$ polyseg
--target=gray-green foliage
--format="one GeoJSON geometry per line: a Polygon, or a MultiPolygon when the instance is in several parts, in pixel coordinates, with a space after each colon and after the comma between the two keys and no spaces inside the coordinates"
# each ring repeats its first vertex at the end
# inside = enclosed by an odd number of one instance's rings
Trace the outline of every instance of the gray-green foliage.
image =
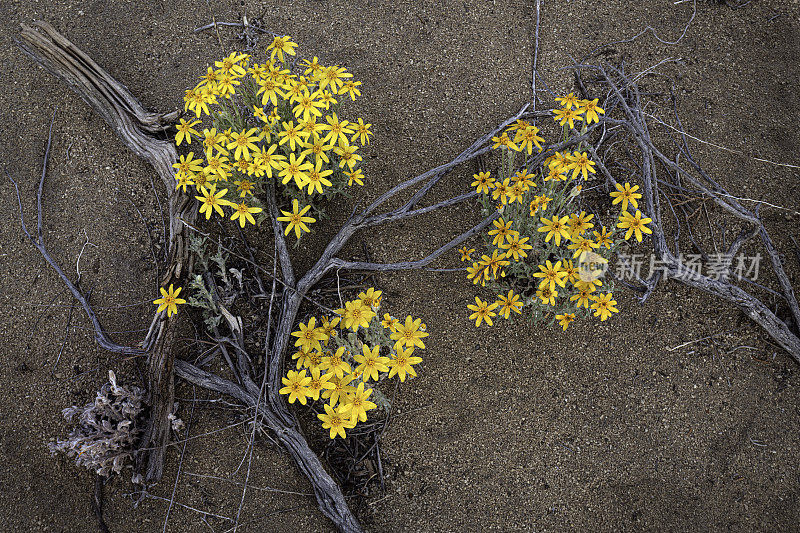
{"type": "Polygon", "coordinates": [[[226,266],[227,257],[221,245],[217,245],[216,253],[212,255],[207,244],[208,239],[204,237],[192,236],[189,240],[189,249],[196,259],[193,274],[189,276],[189,282],[190,296],[187,301],[189,305],[202,309],[205,324],[211,330],[217,327],[223,318],[219,303],[228,306],[232,304],[234,299],[241,293],[243,280],[241,271],[226,266]]]}

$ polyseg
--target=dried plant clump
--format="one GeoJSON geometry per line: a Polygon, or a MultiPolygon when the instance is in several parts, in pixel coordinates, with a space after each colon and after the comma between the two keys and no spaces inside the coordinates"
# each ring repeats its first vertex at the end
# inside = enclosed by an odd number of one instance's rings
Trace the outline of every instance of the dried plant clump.
{"type": "Polygon", "coordinates": [[[128,388],[118,385],[113,371],[109,371],[109,382],[103,385],[97,394],[95,400],[82,407],[74,406],[64,409],[63,414],[67,420],[71,421],[77,416],[78,425],[72,431],[66,440],[59,440],[48,445],[52,455],[62,451],[69,457],[75,457],[76,464],[90,469],[103,476],[119,473],[132,457],[135,445],[141,432],[138,422],[139,417],[143,410],[143,399],[145,391],[138,387],[128,388]]]}

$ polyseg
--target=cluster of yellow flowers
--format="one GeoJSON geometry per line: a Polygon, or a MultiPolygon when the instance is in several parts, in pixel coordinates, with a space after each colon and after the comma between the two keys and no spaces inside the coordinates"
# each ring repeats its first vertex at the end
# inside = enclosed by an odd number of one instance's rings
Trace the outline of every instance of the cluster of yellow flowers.
{"type": "Polygon", "coordinates": [[[423,338],[429,336],[421,320],[407,316],[404,322],[386,313],[381,320],[379,314],[382,292],[369,288],[354,300],[346,302],[343,308],[336,310],[337,317],[323,317],[318,326],[315,317],[310,318],[307,324],[300,323],[298,331],[291,333],[296,338],[295,347],[299,350],[292,356],[296,361],[296,370],[290,370],[282,380],[284,387],[278,392],[288,395],[290,404],[298,401],[305,406],[309,399],[324,402],[324,413],[317,414],[323,428],[329,430],[330,438],[346,437],[346,431],[367,420],[367,413],[378,405],[369,399],[374,390],[373,385],[396,376],[404,383],[407,376],[417,376],[414,366],[423,360],[414,354],[416,349],[425,349],[423,338]]]}
{"type": "Polygon", "coordinates": [[[353,100],[360,95],[359,85],[342,66],[322,66],[316,57],[301,62],[303,74],[295,74],[283,63],[287,56],[294,56],[296,44],[287,36],[275,37],[268,49],[270,56],[266,62],[258,63],[248,54],[232,53],[207,69],[197,86],[185,92],[185,111],[193,112],[197,120],[180,119],[175,139],[177,145],[199,140],[205,157],[196,159],[191,151],[173,165],[178,189],[193,186],[199,194],[200,210],[208,219],[214,212],[224,217],[224,208],[232,208],[232,217],[244,227],[247,222],[255,224],[254,214],[262,212],[257,196],[269,179],[277,178],[282,186],[281,192],[292,201],[292,211],[285,211],[277,220],[288,223],[284,233],[294,232],[298,239],[316,219],[305,214],[311,206],[300,207],[300,202],[311,203],[315,194],[329,197],[354,184],[363,185],[364,175],[358,165],[362,158],[357,150],[370,142],[371,126],[359,118],[356,123],[337,117],[338,98],[348,96],[353,100]],[[199,127],[205,114],[210,120],[209,127],[199,127]]]}
{"type": "MultiPolygon", "coordinates": [[[[601,226],[595,230],[594,215],[578,208],[582,188],[589,175],[596,173],[595,164],[585,151],[555,152],[544,160],[540,168],[528,168],[526,155],[532,155],[534,146],[541,153],[543,140],[537,127],[523,120],[518,120],[493,139],[495,149],[500,149],[502,160],[500,175],[496,180],[489,171],[474,174],[473,187],[480,193],[484,215],[499,211],[502,215],[495,220],[486,237],[487,252],[473,262],[474,248],[460,248],[461,260],[471,262],[466,277],[474,283],[500,290],[494,302],[475,297],[475,304],[467,305],[477,327],[483,322],[493,325],[492,318],[499,315],[508,320],[513,314],[522,315],[524,307],[529,306],[531,317],[537,320],[552,315],[565,331],[578,314],[589,315],[592,311],[602,322],[618,312],[611,290],[599,291],[609,258],[618,245],[614,239],[614,231],[601,226]],[[519,153],[525,162],[521,167],[514,162],[519,153]]],[[[563,107],[553,111],[567,138],[576,120],[597,121],[604,110],[597,105],[598,100],[579,100],[571,93],[565,97],[557,99],[563,107]]],[[[651,233],[640,211],[631,216],[626,210],[629,203],[636,209],[637,188],[627,184],[613,195],[615,203],[624,202],[618,227],[628,230],[625,240],[634,234],[640,242],[642,232],[651,233]]]]}
{"type": "Polygon", "coordinates": [[[567,95],[556,99],[556,101],[563,106],[559,109],[554,109],[555,120],[562,126],[569,124],[569,128],[573,130],[575,121],[584,121],[588,124],[595,122],[599,122],[599,114],[604,114],[605,110],[598,106],[599,99],[587,100],[589,99],[578,99],[572,92],[567,95]]]}

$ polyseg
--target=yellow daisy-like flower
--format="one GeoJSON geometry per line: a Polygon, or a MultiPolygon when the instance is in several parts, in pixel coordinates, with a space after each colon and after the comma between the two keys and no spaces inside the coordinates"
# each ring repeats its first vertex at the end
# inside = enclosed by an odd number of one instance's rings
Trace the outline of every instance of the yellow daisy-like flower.
{"type": "Polygon", "coordinates": [[[271,44],[267,48],[270,53],[270,57],[273,61],[277,57],[280,62],[284,62],[284,53],[293,56],[297,54],[294,48],[298,47],[297,43],[292,42],[290,36],[286,35],[284,36],[276,36],[271,44]]]}
{"type": "Polygon", "coordinates": [[[365,306],[360,299],[345,302],[345,307],[335,311],[342,317],[341,326],[344,329],[350,328],[355,332],[359,327],[368,328],[371,320],[375,316],[375,312],[369,307],[365,306]]]}
{"type": "Polygon", "coordinates": [[[617,302],[613,298],[612,293],[608,293],[604,294],[600,294],[594,297],[595,303],[591,304],[591,309],[595,311],[594,316],[599,317],[601,321],[606,321],[613,313],[617,313],[620,311],[616,308],[617,302]]]}
{"type": "Polygon", "coordinates": [[[630,203],[634,209],[638,209],[638,202],[637,200],[642,198],[641,194],[636,192],[639,188],[638,184],[631,187],[630,183],[625,182],[624,186],[617,183],[615,186],[617,190],[610,193],[610,196],[614,198],[612,205],[615,205],[621,202],[623,211],[626,211],[628,207],[628,203],[630,203]]]}
{"type": "Polygon", "coordinates": [[[512,256],[515,261],[519,261],[528,256],[526,250],[529,250],[533,248],[531,245],[527,244],[529,237],[520,238],[519,234],[514,236],[509,236],[506,244],[499,244],[500,248],[506,250],[505,254],[507,258],[512,256]]]}
{"type": "Polygon", "coordinates": [[[539,232],[548,232],[545,238],[545,242],[549,242],[553,238],[556,246],[560,246],[562,237],[566,240],[569,240],[569,229],[567,223],[570,217],[566,216],[560,218],[557,216],[553,216],[551,220],[545,217],[539,218],[544,225],[536,230],[539,232]]]}
{"type": "Polygon", "coordinates": [[[284,168],[286,157],[280,154],[274,154],[277,148],[277,144],[273,144],[266,150],[262,147],[259,154],[255,156],[255,160],[261,169],[266,173],[267,177],[272,178],[273,176],[273,169],[280,171],[284,168]]]}
{"type": "Polygon", "coordinates": [[[283,387],[279,390],[280,394],[289,394],[289,403],[293,403],[298,399],[302,405],[306,405],[307,399],[311,392],[308,387],[311,382],[312,378],[306,375],[306,370],[296,371],[290,370],[287,374],[287,376],[282,378],[283,387]]]}
{"type": "Polygon", "coordinates": [[[459,249],[458,252],[461,254],[460,261],[471,261],[471,254],[475,252],[475,248],[467,248],[466,246],[459,249]]]}
{"type": "MultiPolygon", "coordinates": [[[[256,94],[262,94],[262,106],[266,106],[268,103],[272,103],[273,106],[277,106],[278,99],[284,99],[284,94],[281,89],[281,85],[275,81],[270,79],[266,79],[259,83],[260,87],[256,94]]],[[[273,117],[272,114],[268,117],[270,123],[273,123],[273,117]]]]}
{"type": "Polygon", "coordinates": [[[328,142],[332,145],[347,146],[349,145],[348,135],[353,134],[349,121],[345,120],[340,121],[336,113],[331,113],[325,117],[327,124],[322,124],[321,127],[325,130],[329,130],[328,134],[325,136],[324,141],[328,142]]]}
{"type": "Polygon", "coordinates": [[[189,154],[185,156],[181,155],[178,162],[171,166],[177,170],[176,177],[184,176],[191,173],[197,173],[202,172],[202,167],[203,159],[194,159],[193,156],[194,156],[193,152],[189,152],[189,154]]]}
{"type": "Polygon", "coordinates": [[[363,305],[372,309],[376,309],[380,307],[380,304],[382,295],[382,291],[377,291],[371,287],[365,292],[363,291],[359,293],[358,298],[362,303],[363,305]]]}
{"type": "Polygon", "coordinates": [[[361,186],[365,185],[363,184],[364,177],[362,169],[357,169],[351,172],[349,171],[344,171],[344,174],[348,176],[348,186],[352,186],[354,182],[361,186]]]}
{"type": "Polygon", "coordinates": [[[320,72],[323,67],[319,63],[318,57],[314,56],[312,60],[304,59],[300,62],[307,68],[304,71],[304,75],[314,77],[320,72]]]}
{"type": "Polygon", "coordinates": [[[284,231],[287,236],[293,228],[298,240],[303,232],[311,232],[306,224],[316,222],[316,219],[307,216],[303,216],[310,208],[312,206],[306,206],[301,210],[299,210],[299,202],[295,199],[292,203],[292,212],[289,212],[281,210],[284,216],[276,218],[281,222],[290,222],[284,231]]]}
{"type": "Polygon", "coordinates": [[[585,111],[586,120],[587,124],[592,124],[593,121],[599,123],[599,118],[598,114],[605,114],[604,109],[598,106],[599,99],[595,99],[591,100],[579,100],[579,107],[585,111]]]}
{"type": "Polygon", "coordinates": [[[308,396],[315,401],[319,400],[321,391],[335,388],[334,384],[330,383],[330,380],[333,376],[329,373],[321,374],[321,367],[315,366],[310,369],[310,376],[311,380],[307,386],[308,390],[308,396]]]}
{"type": "Polygon", "coordinates": [[[351,172],[355,169],[354,168],[362,159],[361,155],[355,153],[358,147],[354,145],[346,146],[340,146],[342,145],[333,147],[333,151],[340,157],[339,167],[342,168],[348,167],[351,172]]]}
{"type": "Polygon", "coordinates": [[[162,297],[153,301],[154,304],[158,305],[157,313],[159,313],[166,309],[168,318],[177,312],[177,305],[186,303],[186,300],[178,297],[183,287],[178,287],[176,291],[173,288],[173,284],[170,283],[169,290],[165,290],[163,287],[159,289],[162,297]]]}
{"type": "Polygon", "coordinates": [[[250,160],[252,156],[251,151],[259,152],[259,147],[255,144],[259,139],[258,128],[252,128],[248,130],[240,132],[231,132],[232,140],[226,147],[230,150],[235,148],[234,157],[236,160],[241,159],[250,160]]]}
{"type": "Polygon", "coordinates": [[[576,236],[575,239],[576,239],[572,244],[568,245],[568,249],[574,250],[573,258],[583,258],[586,253],[598,248],[601,246],[590,239],[583,238],[585,237],[576,236]]]}
{"type": "Polygon", "coordinates": [[[249,194],[251,195],[255,184],[251,181],[246,179],[242,179],[233,182],[237,187],[237,191],[240,193],[239,196],[244,197],[249,194]]]}
{"type": "Polygon", "coordinates": [[[344,78],[352,77],[352,74],[347,72],[346,69],[337,65],[335,65],[325,68],[323,68],[320,76],[319,85],[320,90],[324,89],[328,87],[334,92],[338,92],[345,82],[344,78]]]}
{"type": "Polygon", "coordinates": [[[485,321],[487,325],[492,326],[494,322],[490,319],[497,315],[492,311],[500,305],[496,302],[489,304],[488,301],[482,301],[477,295],[475,298],[476,305],[468,304],[467,306],[469,310],[474,312],[468,318],[476,321],[476,327],[479,327],[482,321],[485,321]]]}
{"type": "Polygon", "coordinates": [[[321,350],[321,342],[326,339],[324,332],[320,331],[319,328],[315,327],[316,318],[312,317],[308,320],[308,324],[298,323],[299,330],[291,333],[292,336],[297,337],[294,347],[300,347],[306,351],[321,350]]]}
{"type": "Polygon", "coordinates": [[[514,141],[518,145],[521,151],[527,150],[528,155],[531,155],[535,145],[539,152],[542,148],[541,143],[545,140],[536,134],[540,131],[536,126],[530,125],[522,129],[523,128],[518,129],[514,141]]]}
{"type": "Polygon", "coordinates": [[[581,153],[579,152],[574,152],[573,155],[567,156],[569,163],[566,170],[573,169],[572,179],[573,179],[582,174],[585,181],[588,177],[588,173],[596,173],[593,167],[595,163],[589,159],[586,152],[581,153]]]}
{"type": "Polygon", "coordinates": [[[347,94],[350,96],[352,101],[356,100],[356,96],[360,96],[362,94],[358,88],[363,82],[351,80],[346,80],[338,91],[338,95],[347,94]]]}
{"type": "MultiPolygon", "coordinates": [[[[512,192],[511,190],[510,179],[507,178],[501,182],[499,180],[495,181],[495,186],[492,192],[492,197],[495,201],[499,199],[502,205],[505,206],[509,201],[509,196],[511,196],[512,192]]],[[[513,203],[513,198],[511,199],[512,203],[513,203]]]]}
{"type": "Polygon", "coordinates": [[[476,192],[484,194],[488,194],[490,190],[494,187],[494,179],[490,177],[491,172],[487,171],[488,172],[480,172],[473,175],[474,180],[471,184],[471,186],[476,188],[476,192]]]}
{"type": "Polygon", "coordinates": [[[234,75],[237,76],[244,76],[245,72],[244,68],[239,63],[246,58],[246,54],[239,54],[232,52],[231,54],[220,61],[215,61],[215,65],[221,73],[234,75]]]}
{"type": "Polygon", "coordinates": [[[351,366],[345,359],[346,347],[339,347],[336,351],[325,358],[320,364],[321,369],[340,379],[344,377],[344,375],[352,372],[351,366]]]}
{"type": "Polygon", "coordinates": [[[595,226],[590,221],[594,218],[594,214],[588,214],[584,211],[581,211],[580,214],[575,213],[571,214],[568,223],[572,237],[583,234],[587,230],[592,228],[595,226]]]}
{"type": "Polygon", "coordinates": [[[192,128],[193,125],[200,123],[200,121],[194,121],[188,122],[184,119],[180,119],[180,123],[175,127],[179,131],[176,135],[176,144],[178,147],[185,138],[187,144],[191,144],[192,138],[192,134],[199,137],[201,135],[197,131],[192,128]]]}
{"type": "Polygon", "coordinates": [[[594,231],[595,242],[600,246],[604,246],[608,249],[610,249],[613,243],[611,236],[608,232],[606,227],[602,225],[601,232],[594,231]]]}
{"type": "Polygon", "coordinates": [[[628,239],[634,234],[638,242],[642,242],[642,233],[648,234],[652,234],[652,230],[645,225],[649,223],[653,220],[650,218],[643,218],[641,211],[637,210],[634,216],[627,211],[625,211],[620,215],[617,227],[627,230],[625,237],[626,241],[628,239]]]}
{"type": "Polygon", "coordinates": [[[580,308],[582,307],[589,308],[592,297],[591,293],[596,289],[593,284],[582,283],[578,284],[576,282],[575,286],[578,291],[577,293],[570,296],[570,301],[576,301],[576,307],[580,308]]]}
{"type": "Polygon", "coordinates": [[[492,137],[492,142],[494,142],[492,149],[502,148],[516,151],[520,151],[519,147],[518,147],[512,142],[507,133],[503,133],[502,135],[492,137]]]}
{"type": "Polygon", "coordinates": [[[412,366],[412,365],[422,363],[422,358],[417,356],[413,356],[414,348],[400,348],[394,357],[390,359],[387,365],[390,368],[388,377],[391,378],[397,375],[402,383],[404,382],[407,374],[413,377],[417,376],[416,372],[412,366]]]}
{"type": "Polygon", "coordinates": [[[320,109],[325,107],[325,104],[316,99],[316,92],[313,96],[307,90],[299,96],[298,102],[293,109],[293,113],[298,120],[302,119],[303,121],[308,122],[312,120],[312,117],[319,117],[323,115],[320,109]]]}
{"type": "Polygon", "coordinates": [[[360,382],[355,391],[347,395],[343,403],[349,410],[351,418],[351,422],[365,422],[367,419],[366,411],[374,409],[378,406],[375,403],[368,400],[369,397],[374,390],[371,388],[365,390],[364,382],[360,382]]]}
{"type": "Polygon", "coordinates": [[[513,220],[510,220],[506,223],[502,217],[501,217],[493,221],[495,228],[489,231],[488,235],[494,237],[492,243],[493,246],[498,246],[514,235],[519,233],[511,229],[511,225],[513,224],[513,220]]]}
{"type": "Polygon", "coordinates": [[[558,124],[563,126],[568,123],[570,129],[574,129],[574,121],[583,119],[580,116],[580,110],[577,109],[565,108],[562,109],[556,109],[552,111],[555,115],[554,120],[560,123],[558,124]]]}
{"type": "Polygon", "coordinates": [[[575,320],[575,313],[565,313],[563,314],[557,314],[555,318],[559,321],[559,325],[562,326],[563,330],[565,331],[571,322],[575,320]]]}
{"type": "Polygon", "coordinates": [[[395,331],[390,334],[390,338],[395,341],[395,349],[397,350],[400,346],[404,346],[408,348],[418,347],[423,349],[426,347],[421,339],[430,335],[425,331],[419,318],[415,320],[408,314],[404,323],[400,323],[395,327],[395,331]]]}
{"type": "Polygon", "coordinates": [[[201,185],[200,190],[202,196],[195,196],[196,199],[201,201],[200,214],[205,213],[207,221],[210,217],[213,211],[215,211],[224,218],[225,214],[221,206],[229,204],[230,203],[222,199],[229,189],[226,189],[216,192],[216,185],[212,185],[210,191],[201,185]]]}
{"type": "Polygon", "coordinates": [[[177,181],[176,186],[176,190],[182,188],[184,194],[187,192],[187,186],[196,185],[194,180],[195,176],[194,172],[189,174],[176,174],[175,177],[177,181]]]}
{"type": "Polygon", "coordinates": [[[580,107],[579,104],[579,100],[574,93],[570,93],[563,97],[557,97],[556,100],[561,106],[567,109],[576,108],[580,107]]]}
{"type": "Polygon", "coordinates": [[[540,271],[533,273],[533,277],[542,278],[538,288],[541,289],[548,287],[554,291],[556,284],[563,288],[565,285],[568,275],[561,267],[562,263],[559,260],[554,266],[548,259],[544,265],[538,265],[540,271]]]}
{"type": "Polygon", "coordinates": [[[540,299],[542,304],[545,305],[555,306],[555,299],[558,295],[558,292],[550,287],[549,285],[545,285],[545,286],[536,291],[536,296],[540,299]]]}
{"type": "Polygon", "coordinates": [[[344,400],[345,396],[355,390],[355,387],[349,385],[355,378],[356,376],[352,374],[346,374],[341,378],[334,376],[328,381],[334,386],[333,388],[324,390],[321,395],[322,398],[328,400],[332,407],[336,405],[340,400],[344,400]]]}
{"type": "Polygon", "coordinates": [[[279,144],[282,145],[288,143],[291,150],[293,153],[295,151],[297,146],[303,146],[303,139],[305,135],[302,128],[299,124],[295,125],[293,121],[288,122],[283,122],[283,129],[278,132],[279,144]]]}
{"type": "Polygon", "coordinates": [[[313,194],[315,190],[319,193],[323,193],[323,186],[328,187],[332,186],[332,182],[327,177],[333,174],[333,170],[329,169],[323,170],[323,164],[321,160],[317,160],[316,164],[313,168],[308,170],[304,185],[308,186],[308,193],[309,195],[313,194]]]}
{"type": "Polygon", "coordinates": [[[395,332],[397,327],[400,323],[399,319],[393,317],[386,312],[382,321],[380,322],[385,329],[389,329],[391,332],[395,332]]]}
{"type": "Polygon", "coordinates": [[[467,267],[467,279],[472,280],[474,284],[478,284],[480,282],[482,286],[485,286],[485,283],[488,279],[489,272],[484,269],[483,265],[476,262],[473,262],[471,266],[467,267]]]}
{"type": "Polygon", "coordinates": [[[351,138],[351,142],[354,142],[358,138],[361,145],[370,144],[370,136],[374,134],[368,129],[373,125],[371,124],[366,124],[361,118],[357,118],[357,123],[353,123],[352,126],[356,129],[351,138]]]}
{"type": "Polygon", "coordinates": [[[230,175],[231,166],[228,163],[228,158],[220,154],[214,154],[211,152],[207,152],[207,165],[204,171],[208,174],[211,179],[215,178],[219,180],[227,181],[230,175]]]}
{"type": "Polygon", "coordinates": [[[302,189],[307,180],[308,176],[307,172],[314,168],[312,164],[305,160],[304,156],[296,157],[294,153],[290,153],[288,160],[281,162],[282,170],[278,173],[281,178],[284,185],[293,180],[299,189],[302,189]]]}
{"type": "Polygon", "coordinates": [[[496,302],[500,307],[498,314],[508,320],[512,311],[521,315],[521,309],[523,304],[520,300],[520,295],[513,292],[513,290],[509,290],[508,294],[505,296],[501,294],[496,298],[498,298],[496,302]]]}
{"type": "Polygon", "coordinates": [[[336,317],[330,320],[326,317],[323,317],[322,320],[321,328],[326,337],[325,344],[327,345],[329,339],[337,335],[336,328],[340,321],[340,317],[336,317]]]}
{"type": "Polygon", "coordinates": [[[362,374],[364,379],[370,379],[374,381],[378,381],[380,372],[389,372],[389,367],[385,364],[389,362],[389,357],[379,356],[380,344],[371,349],[365,344],[362,345],[363,354],[354,354],[353,358],[355,362],[359,363],[355,370],[358,373],[362,374]]]}
{"type": "Polygon", "coordinates": [[[263,209],[259,207],[249,207],[246,203],[242,202],[237,204],[231,204],[234,210],[231,220],[239,219],[240,226],[244,229],[246,222],[250,222],[254,226],[256,222],[252,214],[263,212],[263,209]]]}
{"type": "Polygon", "coordinates": [[[328,404],[324,405],[325,412],[317,415],[319,419],[323,422],[322,429],[329,429],[330,438],[334,439],[338,436],[346,439],[346,429],[350,429],[354,428],[356,423],[350,418],[350,407],[346,405],[341,405],[335,408],[328,404]]]}

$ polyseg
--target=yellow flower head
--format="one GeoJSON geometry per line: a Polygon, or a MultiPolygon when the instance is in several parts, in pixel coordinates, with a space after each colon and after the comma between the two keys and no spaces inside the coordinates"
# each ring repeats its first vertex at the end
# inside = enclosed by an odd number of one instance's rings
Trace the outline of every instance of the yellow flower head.
{"type": "Polygon", "coordinates": [[[296,55],[294,48],[298,47],[297,43],[292,42],[290,36],[276,36],[271,44],[267,48],[270,53],[270,57],[273,61],[277,57],[280,62],[284,62],[284,53],[292,56],[296,55]]]}
{"type": "Polygon", "coordinates": [[[471,254],[475,252],[475,248],[468,248],[464,246],[457,251],[461,254],[460,261],[471,261],[471,254]]]}
{"type": "Polygon", "coordinates": [[[496,303],[500,306],[498,314],[508,320],[512,311],[518,314],[521,314],[522,303],[519,294],[515,294],[513,290],[509,290],[508,294],[504,296],[503,294],[498,295],[496,303]]]}
{"type": "Polygon", "coordinates": [[[336,408],[328,404],[324,405],[325,412],[317,415],[319,419],[323,422],[323,429],[329,429],[330,438],[333,439],[339,436],[345,439],[346,435],[346,429],[351,429],[355,426],[355,422],[351,420],[350,411],[350,407],[343,404],[336,408]]]}
{"type": "Polygon", "coordinates": [[[476,296],[475,299],[476,305],[468,304],[467,306],[469,310],[474,311],[468,318],[476,321],[476,327],[479,327],[482,321],[485,321],[488,326],[493,325],[492,317],[497,315],[492,311],[500,305],[496,302],[490,304],[476,296]]]}
{"type": "Polygon", "coordinates": [[[634,216],[627,211],[625,211],[620,215],[617,227],[627,230],[625,237],[626,240],[630,238],[634,233],[638,242],[642,242],[642,233],[648,234],[652,234],[652,230],[645,225],[653,221],[651,218],[643,218],[641,211],[637,210],[634,216]]]}
{"type": "Polygon", "coordinates": [[[412,366],[412,365],[422,363],[422,358],[417,356],[413,356],[414,348],[400,348],[394,357],[390,359],[387,365],[390,368],[388,377],[391,378],[397,375],[402,383],[404,382],[407,374],[413,377],[417,376],[416,372],[412,366]]]}
{"type": "Polygon", "coordinates": [[[285,234],[288,234],[293,228],[297,238],[300,238],[302,232],[308,232],[310,231],[306,223],[311,223],[316,222],[316,219],[303,215],[309,210],[311,206],[306,206],[301,210],[299,210],[299,202],[295,199],[292,204],[293,207],[292,212],[288,212],[281,210],[284,216],[276,218],[279,221],[289,223],[285,230],[285,234]]]}
{"type": "Polygon", "coordinates": [[[417,347],[425,349],[425,345],[421,339],[430,335],[424,329],[420,319],[414,320],[409,314],[403,323],[396,324],[395,331],[390,334],[390,338],[395,341],[395,349],[397,350],[401,345],[409,348],[417,347]]]}
{"type": "Polygon", "coordinates": [[[595,303],[591,304],[591,309],[595,311],[594,316],[599,317],[601,321],[605,321],[614,313],[619,313],[618,309],[616,308],[617,302],[613,298],[612,293],[607,293],[605,294],[599,294],[598,296],[594,297],[595,303]]]}
{"type": "Polygon", "coordinates": [[[388,372],[390,367],[386,366],[390,358],[379,355],[380,345],[377,345],[370,350],[366,343],[362,345],[363,355],[359,354],[355,354],[353,358],[358,364],[355,371],[362,374],[364,379],[370,379],[374,381],[378,381],[380,372],[388,372]]]}
{"type": "Polygon", "coordinates": [[[294,403],[295,400],[299,400],[301,404],[306,405],[308,396],[312,394],[308,387],[312,380],[311,377],[306,376],[306,370],[296,371],[290,370],[287,374],[287,376],[282,378],[282,382],[284,387],[279,390],[280,394],[289,394],[289,403],[294,403]]]}
{"type": "Polygon", "coordinates": [[[173,284],[170,284],[168,292],[163,287],[159,289],[162,297],[153,301],[154,304],[158,305],[157,313],[159,313],[166,309],[168,318],[177,312],[177,305],[186,303],[186,300],[178,297],[183,287],[178,287],[177,290],[173,290],[173,284]]]}

